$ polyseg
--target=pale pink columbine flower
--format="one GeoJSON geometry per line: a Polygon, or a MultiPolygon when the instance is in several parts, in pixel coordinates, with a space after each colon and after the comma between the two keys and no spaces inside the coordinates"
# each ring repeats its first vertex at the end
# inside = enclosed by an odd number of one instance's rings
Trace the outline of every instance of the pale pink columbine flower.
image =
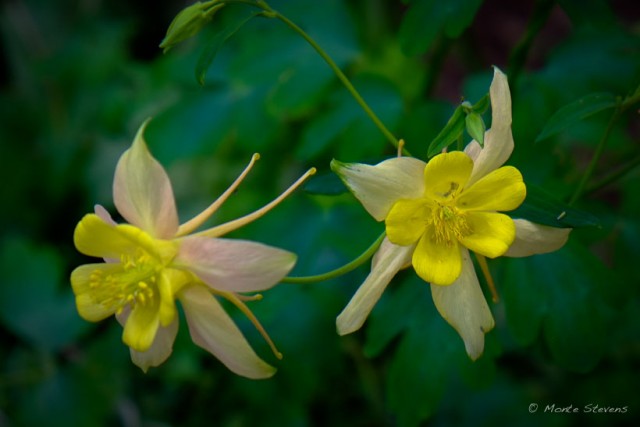
{"type": "Polygon", "coordinates": [[[175,300],[180,300],[193,342],[215,356],[233,372],[249,378],[266,378],[275,374],[275,369],[258,357],[241,332],[215,297],[226,298],[246,314],[263,335],[278,358],[282,357],[260,324],[243,301],[259,299],[260,295],[244,296],[239,293],[265,290],[277,284],[295,265],[296,254],[250,241],[225,239],[219,237],[258,218],[278,204],[316,170],[311,169],[280,196],[259,210],[240,218],[199,232],[195,232],[221,205],[238,186],[260,156],[254,155],[250,163],[232,185],[212,204],[200,214],[183,224],[179,224],[172,187],[166,171],[150,153],[143,138],[146,123],[141,126],[131,147],[121,157],[117,165],[113,185],[114,205],[128,224],[116,224],[102,206],[96,206],[95,213],[85,215],[75,229],[74,242],[78,250],[86,255],[104,258],[106,262],[79,266],[71,273],[71,281],[79,314],[88,321],[99,321],[115,314],[123,327],[123,341],[130,349],[133,362],[144,370],[162,363],[169,357],[178,329],[178,316],[175,300]]]}
{"type": "Polygon", "coordinates": [[[494,327],[494,320],[479,284],[469,250],[486,257],[508,256],[519,257],[550,252],[559,249],[567,240],[570,230],[544,226],[522,219],[513,219],[499,212],[514,210],[524,199],[526,191],[520,172],[512,166],[502,166],[511,154],[514,144],[511,129],[511,98],[506,76],[496,68],[490,90],[492,113],[492,127],[485,134],[483,147],[473,140],[463,152],[442,153],[427,163],[412,157],[399,157],[386,160],[376,165],[332,163],[332,167],[363,206],[378,221],[385,221],[387,235],[373,259],[371,272],[337,319],[338,333],[342,335],[356,331],[361,327],[386,287],[399,270],[412,266],[420,277],[431,284],[432,296],[439,314],[457,330],[464,342],[468,355],[475,360],[482,354],[484,347],[484,334],[494,327]]]}

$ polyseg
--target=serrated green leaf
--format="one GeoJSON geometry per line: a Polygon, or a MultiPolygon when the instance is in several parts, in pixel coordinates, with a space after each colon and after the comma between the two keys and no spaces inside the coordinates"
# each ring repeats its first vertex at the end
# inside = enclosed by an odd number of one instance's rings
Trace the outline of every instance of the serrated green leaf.
{"type": "Polygon", "coordinates": [[[464,108],[460,105],[455,110],[445,126],[429,145],[428,152],[428,157],[430,158],[440,153],[445,148],[457,140],[462,134],[465,128],[465,119],[464,108]]]}
{"type": "Polygon", "coordinates": [[[255,12],[247,17],[238,16],[236,21],[227,26],[225,29],[217,33],[209,42],[203,51],[197,63],[195,70],[196,79],[200,85],[204,85],[207,71],[224,43],[238,31],[248,22],[253,18],[261,14],[260,12],[255,12]]]}
{"type": "Polygon", "coordinates": [[[528,345],[536,339],[541,328],[554,359],[564,368],[578,372],[586,372],[593,368],[605,349],[607,319],[604,314],[608,309],[600,286],[607,281],[612,284],[612,278],[606,279],[603,263],[576,242],[571,242],[558,252],[525,258],[507,259],[502,294],[504,298],[508,326],[518,341],[523,345],[528,345]]]}
{"type": "Polygon", "coordinates": [[[479,113],[472,112],[466,115],[465,122],[467,133],[483,147],[484,145],[484,135],[486,128],[483,120],[479,113]]]}
{"type": "Polygon", "coordinates": [[[7,329],[38,348],[48,350],[55,350],[70,342],[87,328],[89,324],[81,319],[77,313],[70,285],[66,293],[59,293],[57,289],[59,281],[62,277],[62,265],[58,254],[51,248],[36,246],[25,240],[6,240],[0,249],[0,269],[3,273],[3,282],[0,288],[0,318],[7,329]]]}
{"type": "Polygon", "coordinates": [[[458,1],[434,2],[440,4],[448,9],[448,15],[444,27],[445,33],[449,38],[454,39],[460,36],[466,28],[471,25],[480,6],[484,0],[456,0],[458,1]]]}
{"type": "Polygon", "coordinates": [[[434,413],[442,397],[452,372],[458,369],[466,355],[462,341],[455,331],[440,316],[434,307],[429,286],[425,282],[414,284],[418,290],[413,306],[419,308],[401,315],[408,315],[409,326],[400,343],[391,363],[388,373],[388,400],[390,409],[396,414],[398,425],[410,427],[418,425],[434,413]]]}
{"type": "Polygon", "coordinates": [[[386,346],[408,326],[413,315],[413,311],[422,309],[414,303],[424,290],[420,288],[426,285],[422,282],[421,284],[413,275],[409,280],[399,280],[399,277],[394,278],[394,286],[388,289],[372,311],[367,322],[366,335],[366,340],[364,348],[365,355],[368,357],[374,357],[384,350],[386,346]],[[397,314],[402,312],[402,316],[397,314]]]}
{"type": "Polygon", "coordinates": [[[552,116],[534,142],[539,142],[553,135],[562,131],[576,123],[599,112],[616,107],[617,99],[613,94],[607,93],[594,93],[588,95],[561,108],[552,116]]]}
{"type": "Polygon", "coordinates": [[[599,222],[597,218],[589,213],[569,206],[555,198],[540,188],[534,185],[527,184],[527,195],[525,200],[520,207],[515,210],[508,213],[511,217],[526,219],[533,222],[544,225],[561,228],[577,228],[598,226],[599,222]]]}
{"type": "MultiPolygon", "coordinates": [[[[334,156],[342,160],[350,161],[379,155],[385,146],[385,138],[353,99],[349,93],[340,88],[334,95],[331,107],[327,109],[326,113],[316,117],[303,132],[302,140],[296,151],[297,158],[308,160],[319,155],[330,147],[335,146],[334,156]]],[[[363,97],[380,118],[389,128],[393,128],[400,119],[403,111],[403,105],[401,97],[396,87],[387,80],[374,76],[360,76],[352,81],[363,97]]]]}
{"type": "Polygon", "coordinates": [[[448,38],[457,38],[471,24],[480,5],[483,0],[455,0],[447,1],[413,0],[402,22],[399,33],[399,38],[402,48],[407,54],[412,55],[423,53],[429,49],[440,33],[444,31],[448,38]]]}

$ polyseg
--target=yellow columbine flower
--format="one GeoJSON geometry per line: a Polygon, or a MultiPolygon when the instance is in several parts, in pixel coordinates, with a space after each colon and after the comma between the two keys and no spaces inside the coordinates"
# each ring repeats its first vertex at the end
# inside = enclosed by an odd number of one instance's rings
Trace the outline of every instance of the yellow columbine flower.
{"type": "Polygon", "coordinates": [[[427,282],[439,285],[450,285],[460,276],[462,269],[462,258],[461,247],[465,247],[483,255],[493,258],[503,255],[515,239],[515,226],[511,217],[496,212],[516,209],[524,200],[526,192],[521,173],[515,167],[505,166],[493,171],[471,185],[467,186],[473,167],[473,160],[462,151],[438,154],[424,167],[424,192],[421,198],[397,200],[385,218],[387,236],[390,242],[403,246],[417,244],[412,256],[412,263],[418,275],[427,282]]]}
{"type": "Polygon", "coordinates": [[[332,163],[332,168],[377,221],[384,221],[387,235],[373,259],[371,272],[336,321],[341,336],[359,329],[388,284],[399,270],[412,265],[419,276],[431,284],[432,297],[439,312],[460,334],[470,357],[475,360],[482,354],[484,347],[484,334],[494,327],[494,321],[481,289],[468,250],[493,258],[499,256],[526,256],[554,251],[565,244],[570,230],[543,226],[521,219],[513,219],[499,212],[516,209],[525,198],[526,189],[519,171],[512,166],[502,166],[513,150],[513,139],[511,131],[511,99],[506,76],[496,68],[490,90],[492,110],[492,128],[485,133],[483,148],[474,140],[461,152],[440,153],[428,163],[409,157],[392,158],[376,165],[332,163]]]}
{"type": "Polygon", "coordinates": [[[95,214],[87,214],[75,228],[74,242],[78,250],[86,255],[104,258],[106,262],[79,266],[71,273],[71,281],[79,314],[88,321],[99,321],[115,314],[119,322],[124,325],[123,342],[130,347],[133,362],[144,370],[162,363],[169,357],[178,328],[178,317],[175,304],[176,299],[181,302],[193,341],[214,355],[233,372],[251,378],[267,378],[276,370],[258,357],[215,296],[226,298],[240,308],[261,332],[276,355],[280,357],[269,337],[242,300],[260,298],[240,296],[237,292],[254,292],[270,288],[281,280],[295,264],[296,254],[250,241],[224,239],[219,237],[260,217],[290,194],[314,169],[308,172],[280,196],[261,209],[236,220],[193,234],[239,185],[259,156],[255,154],[250,163],[232,185],[207,209],[186,223],[179,225],[172,187],[165,170],[150,153],[143,138],[145,123],[140,129],[131,147],[121,156],[116,169],[113,188],[114,202],[118,211],[129,224],[116,224],[102,206],[96,206],[95,214]]]}

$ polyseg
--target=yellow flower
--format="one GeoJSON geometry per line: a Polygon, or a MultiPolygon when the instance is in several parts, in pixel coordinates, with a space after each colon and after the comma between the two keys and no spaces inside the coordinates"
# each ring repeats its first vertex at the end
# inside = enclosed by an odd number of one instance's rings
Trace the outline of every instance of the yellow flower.
{"type": "Polygon", "coordinates": [[[451,285],[460,275],[463,267],[460,245],[490,258],[503,255],[515,239],[515,228],[512,218],[496,212],[514,210],[524,201],[526,190],[520,173],[515,167],[505,166],[493,171],[472,185],[467,186],[473,167],[473,160],[462,151],[438,154],[424,168],[424,192],[422,197],[414,199],[400,199],[395,202],[385,219],[387,237],[393,244],[404,246],[417,244],[412,256],[412,263],[418,275],[427,282],[439,285],[451,285]]]}
{"type": "Polygon", "coordinates": [[[233,372],[251,378],[267,378],[276,370],[258,357],[215,296],[226,298],[240,308],[261,332],[277,356],[280,356],[269,337],[242,300],[260,298],[240,296],[237,292],[253,292],[267,289],[278,283],[292,268],[296,260],[295,254],[250,241],[224,239],[219,237],[260,217],[290,194],[314,169],[308,172],[280,196],[261,209],[236,220],[193,234],[239,185],[259,156],[255,154],[251,162],[231,186],[207,209],[186,223],[179,225],[172,187],[165,170],[150,153],[143,138],[145,123],[140,129],[131,147],[121,156],[116,169],[113,188],[114,202],[118,211],[129,224],[116,224],[102,206],[96,206],[95,214],[87,214],[76,227],[74,237],[76,248],[85,255],[103,258],[107,262],[83,265],[72,271],[71,281],[79,314],[88,321],[99,321],[115,314],[119,322],[124,326],[123,341],[130,349],[133,362],[144,370],[162,363],[169,357],[178,328],[178,318],[175,299],[181,302],[193,342],[214,355],[233,372]]]}
{"type": "Polygon", "coordinates": [[[494,321],[481,289],[468,250],[493,258],[499,256],[526,256],[554,251],[565,244],[570,229],[557,229],[510,217],[498,212],[516,209],[525,198],[526,189],[519,171],[512,166],[502,166],[513,150],[513,139],[511,131],[511,99],[506,76],[496,68],[490,90],[492,110],[492,128],[485,133],[483,147],[473,140],[463,151],[438,154],[428,163],[409,157],[392,158],[376,165],[332,163],[332,168],[376,221],[385,221],[387,235],[373,259],[371,272],[337,320],[338,332],[343,335],[359,329],[388,284],[399,270],[412,265],[419,276],[431,284],[432,297],[439,312],[459,333],[471,358],[477,359],[484,350],[484,334],[494,327],[494,321]]]}

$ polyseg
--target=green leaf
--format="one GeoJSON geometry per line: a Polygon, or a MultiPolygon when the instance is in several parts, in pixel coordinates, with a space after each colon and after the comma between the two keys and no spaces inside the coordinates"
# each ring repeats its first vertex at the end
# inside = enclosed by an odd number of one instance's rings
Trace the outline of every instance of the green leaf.
{"type": "Polygon", "coordinates": [[[393,314],[396,316],[407,317],[408,328],[402,338],[389,368],[387,386],[389,407],[396,415],[399,426],[417,426],[435,412],[452,375],[456,371],[467,356],[462,341],[453,328],[445,322],[437,312],[433,304],[429,285],[419,280],[412,280],[408,285],[417,288],[416,296],[412,302],[412,311],[393,314]]]}
{"type": "Polygon", "coordinates": [[[483,114],[486,112],[490,105],[490,98],[488,93],[487,93],[477,102],[472,106],[472,111],[473,111],[479,114],[483,114]]]}
{"type": "Polygon", "coordinates": [[[445,148],[457,140],[462,134],[465,128],[465,119],[464,108],[461,104],[455,110],[445,126],[430,144],[428,150],[428,157],[430,158],[440,153],[445,148]]]}
{"type": "Polygon", "coordinates": [[[539,142],[551,136],[564,130],[574,124],[601,111],[613,108],[617,105],[617,99],[612,93],[594,93],[586,96],[563,107],[554,114],[549,120],[534,142],[539,142]]]}
{"type": "Polygon", "coordinates": [[[367,321],[366,336],[366,340],[364,348],[364,352],[367,357],[374,357],[380,354],[394,338],[407,328],[410,323],[414,310],[419,310],[415,303],[420,297],[426,284],[420,283],[413,276],[413,280],[399,280],[400,276],[394,279],[394,286],[389,286],[379,301],[374,308],[367,321]]]}
{"type": "Polygon", "coordinates": [[[49,350],[56,350],[71,342],[90,325],[82,320],[77,313],[70,285],[66,283],[66,293],[59,293],[57,288],[62,276],[62,264],[57,252],[51,248],[33,245],[25,240],[13,239],[5,241],[0,249],[0,269],[3,273],[3,283],[0,289],[0,318],[6,328],[38,348],[49,350]]]}
{"type": "Polygon", "coordinates": [[[513,218],[522,218],[539,224],[562,228],[577,228],[599,226],[599,222],[597,218],[589,213],[569,206],[553,197],[542,189],[531,184],[527,184],[527,192],[526,199],[519,208],[507,213],[513,218]]]}
{"type": "Polygon", "coordinates": [[[203,51],[197,63],[195,70],[196,79],[200,85],[204,85],[207,71],[224,43],[238,31],[248,22],[253,18],[261,14],[261,12],[255,12],[247,17],[237,16],[236,21],[231,23],[223,30],[213,36],[203,51]]]}
{"type": "Polygon", "coordinates": [[[555,253],[515,259],[506,259],[505,285],[501,291],[504,298],[507,323],[517,341],[523,345],[528,345],[536,339],[540,331],[544,331],[544,338],[554,358],[559,364],[567,369],[578,372],[587,372],[594,367],[606,348],[607,326],[608,322],[605,312],[612,310],[607,305],[602,286],[616,281],[606,270],[601,261],[579,244],[573,241],[555,253]]]}
{"type": "Polygon", "coordinates": [[[480,114],[472,111],[466,115],[465,122],[466,129],[469,135],[480,144],[482,148],[484,145],[484,136],[486,128],[483,120],[480,114]]]}
{"type": "MultiPolygon", "coordinates": [[[[308,160],[320,155],[331,147],[336,146],[334,153],[335,157],[346,162],[369,157],[379,156],[385,146],[386,139],[353,99],[350,94],[340,87],[333,97],[330,108],[326,108],[326,113],[317,116],[306,128],[303,133],[302,140],[296,151],[297,158],[308,160]]],[[[403,111],[403,103],[397,88],[387,80],[376,76],[360,76],[352,81],[354,85],[377,115],[389,128],[393,129],[400,119],[403,111]]]]}
{"type": "Polygon", "coordinates": [[[409,55],[414,55],[426,52],[432,45],[442,31],[450,38],[457,38],[471,24],[480,5],[483,0],[456,0],[444,1],[422,0],[413,0],[402,22],[399,33],[399,39],[403,50],[409,55]]]}

